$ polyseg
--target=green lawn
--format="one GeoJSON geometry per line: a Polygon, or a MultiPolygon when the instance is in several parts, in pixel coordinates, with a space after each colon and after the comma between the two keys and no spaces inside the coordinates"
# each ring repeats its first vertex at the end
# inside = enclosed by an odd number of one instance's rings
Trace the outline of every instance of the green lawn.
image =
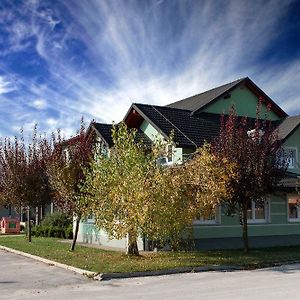
{"type": "Polygon", "coordinates": [[[286,247],[255,250],[250,251],[246,256],[242,251],[238,250],[195,252],[172,252],[150,253],[143,254],[139,257],[130,257],[125,255],[121,252],[106,251],[98,249],[89,248],[78,245],[73,253],[69,251],[69,244],[61,243],[58,239],[48,238],[37,238],[33,237],[32,243],[28,243],[24,237],[11,237],[0,237],[0,245],[6,246],[12,248],[43,257],[59,262],[88,270],[101,273],[106,272],[121,272],[159,270],[180,267],[192,267],[210,265],[234,265],[241,266],[248,269],[260,267],[271,266],[277,263],[286,262],[290,262],[300,260],[300,247],[286,247]]]}

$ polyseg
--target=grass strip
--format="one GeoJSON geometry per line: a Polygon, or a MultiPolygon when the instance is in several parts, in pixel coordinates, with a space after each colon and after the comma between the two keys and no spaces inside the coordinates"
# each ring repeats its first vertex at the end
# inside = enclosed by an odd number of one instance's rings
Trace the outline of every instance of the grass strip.
{"type": "Polygon", "coordinates": [[[102,273],[109,272],[126,272],[153,271],[183,267],[195,267],[211,265],[220,266],[224,265],[228,266],[232,265],[242,267],[246,269],[252,269],[271,266],[282,263],[300,261],[300,246],[288,247],[268,248],[251,250],[248,254],[244,254],[242,250],[198,251],[200,252],[171,252],[143,253],[138,257],[128,256],[121,252],[103,250],[81,246],[77,245],[74,252],[69,252],[69,244],[61,243],[59,239],[49,238],[40,238],[34,237],[31,244],[23,237],[10,237],[0,237],[0,245],[5,246],[62,263],[94,272],[102,273]]]}

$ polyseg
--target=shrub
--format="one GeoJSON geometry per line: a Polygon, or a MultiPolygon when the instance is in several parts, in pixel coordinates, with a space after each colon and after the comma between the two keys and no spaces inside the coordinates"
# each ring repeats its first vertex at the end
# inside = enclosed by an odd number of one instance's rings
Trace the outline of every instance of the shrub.
{"type": "MultiPolygon", "coordinates": [[[[31,234],[32,236],[36,236],[36,227],[33,227],[31,230],[31,234]]],[[[28,232],[27,228],[25,228],[25,229],[25,233],[27,236],[28,232]]]]}
{"type": "Polygon", "coordinates": [[[48,237],[63,238],[65,238],[65,233],[64,229],[56,226],[52,227],[50,227],[48,233],[48,237]]]}
{"type": "Polygon", "coordinates": [[[70,225],[65,229],[65,238],[68,239],[73,239],[73,227],[74,226],[70,225]]]}
{"type": "Polygon", "coordinates": [[[32,235],[35,236],[47,237],[66,238],[72,239],[73,235],[72,228],[72,218],[65,214],[61,212],[56,212],[50,215],[47,215],[40,225],[38,225],[32,228],[32,235]]]}
{"type": "Polygon", "coordinates": [[[54,227],[56,226],[62,228],[66,228],[70,225],[72,224],[72,218],[64,213],[60,212],[55,212],[52,214],[47,215],[43,221],[42,220],[42,225],[48,227],[54,227]]]}

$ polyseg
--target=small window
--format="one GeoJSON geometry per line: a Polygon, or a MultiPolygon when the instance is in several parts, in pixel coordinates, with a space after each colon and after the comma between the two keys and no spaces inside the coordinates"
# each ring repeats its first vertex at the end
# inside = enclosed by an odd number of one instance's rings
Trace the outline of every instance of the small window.
{"type": "Polygon", "coordinates": [[[70,154],[68,149],[66,148],[62,151],[64,151],[65,159],[65,160],[67,164],[70,162],[70,154]]]}
{"type": "Polygon", "coordinates": [[[289,196],[288,199],[288,218],[290,222],[300,222],[300,209],[299,204],[300,206],[300,201],[299,197],[295,195],[296,196],[289,196]]]}
{"type": "Polygon", "coordinates": [[[86,219],[86,223],[89,224],[94,224],[95,223],[95,219],[93,215],[91,214],[89,214],[86,219]]]}
{"type": "Polygon", "coordinates": [[[193,223],[196,224],[200,224],[207,225],[211,224],[211,225],[220,223],[219,222],[220,211],[220,207],[216,207],[214,211],[210,216],[207,216],[205,217],[200,214],[198,215],[196,219],[193,223]]]}
{"type": "Polygon", "coordinates": [[[165,166],[172,165],[173,163],[173,145],[171,144],[167,144],[164,151],[160,154],[163,156],[157,158],[156,162],[158,166],[165,166]]]}
{"type": "Polygon", "coordinates": [[[264,200],[262,201],[252,201],[252,202],[248,204],[247,211],[247,218],[249,223],[263,223],[268,221],[268,207],[269,209],[268,201],[264,200]]]}

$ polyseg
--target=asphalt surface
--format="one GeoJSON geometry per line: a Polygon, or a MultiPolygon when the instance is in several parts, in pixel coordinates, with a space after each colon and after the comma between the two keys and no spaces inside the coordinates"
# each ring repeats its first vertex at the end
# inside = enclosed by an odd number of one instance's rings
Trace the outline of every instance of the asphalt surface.
{"type": "Polygon", "coordinates": [[[285,299],[300,299],[299,289],[300,275],[300,264],[291,265],[252,271],[214,272],[194,273],[152,277],[113,280],[101,282],[89,279],[81,275],[14,254],[0,250],[0,299],[52,299],[72,300],[79,299],[214,299],[230,300],[235,299],[243,300],[264,299],[280,300],[285,299]]]}

